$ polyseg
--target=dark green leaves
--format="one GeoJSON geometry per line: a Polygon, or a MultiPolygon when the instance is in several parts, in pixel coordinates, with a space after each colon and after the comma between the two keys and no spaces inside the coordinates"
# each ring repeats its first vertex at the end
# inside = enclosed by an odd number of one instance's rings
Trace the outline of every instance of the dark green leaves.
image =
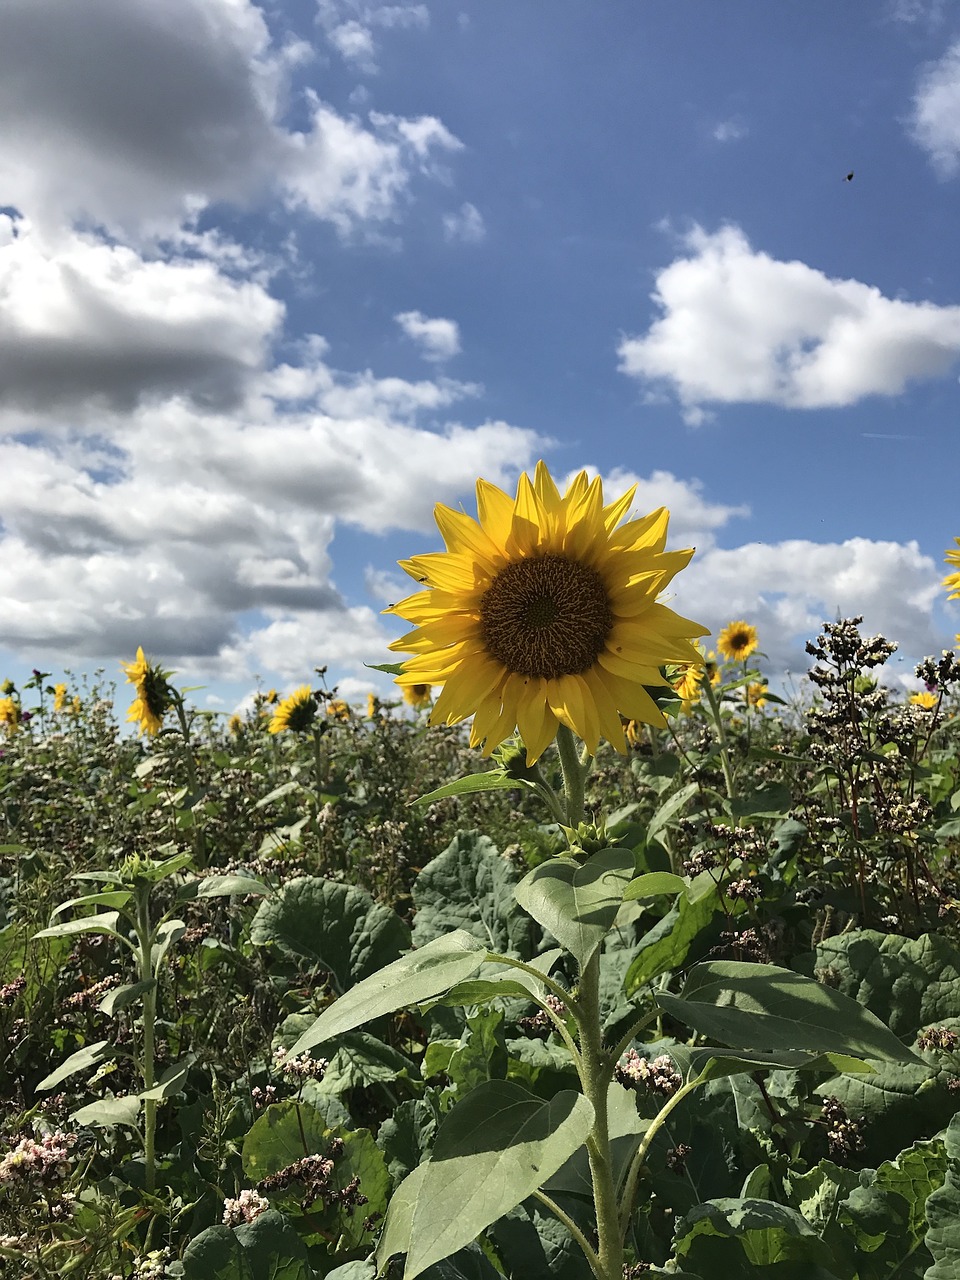
{"type": "Polygon", "coordinates": [[[409,945],[409,933],[403,921],[390,909],[379,905],[363,890],[318,877],[302,877],[289,882],[274,897],[266,899],[258,910],[251,926],[251,939],[255,945],[270,946],[294,961],[320,967],[331,975],[336,988],[342,992],[398,957],[409,945]]]}

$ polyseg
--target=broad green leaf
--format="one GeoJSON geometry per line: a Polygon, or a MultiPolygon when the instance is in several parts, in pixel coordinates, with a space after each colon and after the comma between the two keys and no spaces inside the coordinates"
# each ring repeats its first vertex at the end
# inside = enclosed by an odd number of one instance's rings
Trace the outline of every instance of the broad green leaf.
{"type": "Polygon", "coordinates": [[[122,1125],[137,1127],[140,1108],[140,1099],[134,1095],[127,1095],[100,1099],[81,1108],[73,1113],[70,1118],[75,1124],[107,1127],[122,1125]]]}
{"type": "Polygon", "coordinates": [[[872,1014],[850,998],[809,978],[778,966],[728,961],[700,963],[691,971],[681,996],[656,992],[657,1003],[687,1026],[733,1048],[768,1049],[807,1049],[896,1062],[917,1063],[920,1059],[872,1014]]]}
{"type": "Polygon", "coordinates": [[[770,1274],[798,1279],[825,1280],[836,1275],[831,1269],[834,1255],[801,1214],[788,1206],[766,1200],[721,1198],[707,1201],[693,1208],[677,1225],[674,1245],[676,1256],[693,1270],[710,1277],[722,1276],[727,1280],[743,1280],[755,1276],[760,1280],[768,1267],[780,1266],[770,1274]],[[796,1269],[787,1270],[783,1265],[792,1263],[796,1269]]]}
{"type": "Polygon", "coordinates": [[[686,890],[687,883],[684,879],[669,872],[649,872],[631,880],[627,886],[623,896],[625,901],[629,901],[665,895],[675,895],[686,890]]]}
{"type": "Polygon", "coordinates": [[[34,934],[34,939],[61,937],[90,932],[95,932],[119,937],[117,926],[120,918],[117,910],[86,916],[49,927],[34,934]]]}
{"type": "MultiPolygon", "coordinates": [[[[509,958],[504,957],[508,962],[502,965],[495,962],[485,964],[477,977],[458,984],[441,998],[440,1003],[455,1006],[478,1004],[497,998],[520,998],[526,1000],[535,997],[542,1000],[546,989],[543,982],[537,976],[509,962],[509,958]]],[[[537,955],[529,966],[546,978],[563,953],[562,948],[555,948],[537,955]]]]}
{"type": "Polygon", "coordinates": [[[400,1052],[366,1032],[352,1031],[338,1038],[336,1050],[332,1055],[318,1088],[322,1093],[340,1094],[351,1088],[390,1083],[404,1072],[408,1078],[417,1079],[420,1073],[413,1061],[400,1052]]]}
{"type": "Polygon", "coordinates": [[[793,806],[793,801],[789,790],[783,783],[775,782],[761,787],[744,796],[736,797],[730,801],[730,811],[735,818],[750,816],[763,817],[778,817],[788,813],[793,806]]]}
{"type": "Polygon", "coordinates": [[[471,1242],[486,1228],[546,1182],[575,1150],[583,1144],[593,1124],[593,1109],[582,1094],[565,1090],[546,1103],[508,1081],[490,1081],[478,1087],[443,1118],[430,1160],[426,1162],[410,1225],[404,1280],[413,1280],[430,1266],[471,1242]]]}
{"type": "Polygon", "coordinates": [[[660,805],[654,814],[647,827],[647,838],[648,842],[656,838],[658,833],[673,822],[690,799],[700,791],[700,783],[692,782],[681,788],[660,805]]]}
{"type": "Polygon", "coordinates": [[[582,971],[613,924],[623,900],[625,888],[634,874],[635,860],[632,851],[620,849],[604,849],[580,863],[572,858],[554,858],[537,866],[516,887],[516,900],[575,957],[582,971]]]}
{"type": "Polygon", "coordinates": [[[448,847],[421,871],[413,885],[412,895],[416,911],[413,928],[413,942],[418,946],[458,929],[466,930],[492,951],[512,954],[523,960],[531,960],[541,943],[540,931],[518,905],[514,895],[521,874],[514,863],[503,855],[488,837],[469,831],[458,833],[448,847]]]}
{"type": "MultiPolygon", "coordinates": [[[[345,1247],[354,1248],[372,1241],[372,1233],[363,1226],[370,1214],[381,1214],[387,1207],[389,1179],[382,1153],[368,1130],[328,1125],[319,1110],[302,1102],[289,1101],[268,1106],[248,1132],[242,1146],[243,1167],[248,1176],[256,1181],[287,1167],[307,1154],[325,1154],[335,1138],[343,1142],[342,1152],[334,1157],[334,1169],[328,1184],[334,1190],[343,1190],[354,1177],[360,1178],[360,1192],[368,1199],[366,1204],[345,1210],[334,1204],[326,1208],[318,1201],[310,1209],[311,1229],[319,1222],[323,1230],[340,1237],[345,1247]]],[[[282,1201],[287,1213],[298,1213],[303,1193],[293,1188],[282,1201]]]]}
{"type": "Polygon", "coordinates": [[[157,985],[157,980],[152,978],[135,983],[123,985],[110,990],[97,1005],[98,1009],[109,1016],[114,1016],[119,1012],[139,1000],[157,985]]]}
{"type": "Polygon", "coordinates": [[[434,998],[477,971],[487,958],[487,949],[467,932],[460,930],[409,953],[353,987],[326,1009],[290,1050],[296,1056],[381,1016],[434,998]]]}
{"type": "Polygon", "coordinates": [[[217,1225],[207,1228],[192,1239],[184,1252],[182,1260],[184,1280],[319,1280],[308,1262],[306,1248],[296,1231],[279,1212],[270,1208],[250,1223],[233,1228],[217,1225]]]}
{"type": "Polygon", "coordinates": [[[399,675],[404,673],[404,663],[393,663],[373,664],[363,663],[366,668],[394,675],[399,675]]]}
{"type": "MultiPolygon", "coordinates": [[[[625,1175],[642,1136],[651,1122],[638,1114],[635,1094],[615,1081],[609,1085],[607,1095],[608,1127],[614,1170],[614,1182],[619,1185],[625,1175]]],[[[573,1194],[592,1198],[593,1193],[587,1148],[582,1145],[544,1185],[544,1190],[551,1194],[573,1194]]]]}
{"type": "Polygon", "coordinates": [[[151,949],[151,959],[152,971],[156,976],[164,956],[170,947],[180,939],[186,931],[186,925],[184,921],[177,919],[172,920],[165,920],[156,931],[154,944],[151,949]]]}
{"type": "Polygon", "coordinates": [[[377,1144],[383,1152],[391,1179],[395,1184],[400,1182],[430,1154],[441,1117],[441,1089],[427,1088],[423,1096],[402,1102],[381,1124],[377,1133],[377,1144]]]}
{"type": "Polygon", "coordinates": [[[427,1161],[412,1170],[394,1191],[390,1199],[383,1227],[376,1249],[376,1257],[378,1274],[384,1270],[392,1257],[407,1253],[410,1243],[413,1216],[427,1172],[427,1161]]]}
{"type": "Polygon", "coordinates": [[[248,895],[271,895],[272,889],[261,880],[251,876],[236,874],[211,876],[202,879],[197,889],[197,897],[202,899],[223,896],[248,895]]]}
{"type": "Polygon", "coordinates": [[[55,917],[76,906],[97,904],[113,908],[120,908],[128,902],[132,895],[130,890],[110,890],[70,899],[58,905],[52,912],[52,916],[55,917]]]}
{"type": "Polygon", "coordinates": [[[953,1118],[945,1134],[945,1143],[947,1164],[944,1182],[940,1188],[932,1193],[926,1202],[925,1213],[928,1225],[925,1237],[925,1244],[935,1263],[926,1273],[925,1280],[955,1280],[960,1273],[960,1113],[953,1118]]]}
{"type": "Polygon", "coordinates": [[[174,1064],[166,1068],[159,1083],[149,1090],[142,1092],[139,1096],[141,1101],[162,1101],[181,1092],[188,1076],[190,1068],[195,1060],[195,1054],[190,1054],[182,1063],[174,1064]]]}
{"type": "Polygon", "coordinates": [[[62,1081],[72,1075],[98,1065],[113,1055],[112,1043],[106,1039],[88,1045],[73,1053],[57,1068],[42,1079],[35,1087],[38,1092],[49,1091],[62,1081]]]}
{"type": "Polygon", "coordinates": [[[444,798],[491,791],[530,789],[532,784],[526,780],[508,776],[495,769],[481,773],[462,777],[416,798],[411,805],[425,805],[444,798]]]}
{"type": "Polygon", "coordinates": [[[330,973],[337,990],[343,992],[399,956],[409,944],[409,932],[403,921],[389,908],[376,904],[364,890],[319,877],[302,877],[290,881],[273,896],[261,903],[251,925],[251,940],[255,945],[272,947],[291,960],[320,967],[330,973]]]}
{"type": "MultiPolygon", "coordinates": [[[[623,986],[628,997],[663,973],[683,965],[691,949],[702,932],[706,930],[717,913],[724,909],[723,896],[712,876],[705,871],[687,885],[672,909],[648,931],[637,947],[637,953],[627,971],[623,986]]],[[[727,908],[732,915],[745,908],[743,903],[734,903],[727,908]]]]}

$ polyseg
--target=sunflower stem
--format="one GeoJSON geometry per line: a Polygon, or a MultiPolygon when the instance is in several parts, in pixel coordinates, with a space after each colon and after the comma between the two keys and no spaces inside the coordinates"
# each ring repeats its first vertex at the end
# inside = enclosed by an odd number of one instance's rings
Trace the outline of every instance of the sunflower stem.
{"type": "Polygon", "coordinates": [[[556,740],[562,770],[567,821],[566,825],[575,830],[584,820],[584,809],[585,782],[591,761],[581,762],[577,741],[573,733],[566,725],[559,724],[556,740]]]}
{"type": "Polygon", "coordinates": [[[711,682],[708,677],[704,684],[711,711],[711,715],[717,732],[721,763],[728,797],[731,803],[736,799],[736,792],[728,747],[728,743],[718,698],[711,682]]]}

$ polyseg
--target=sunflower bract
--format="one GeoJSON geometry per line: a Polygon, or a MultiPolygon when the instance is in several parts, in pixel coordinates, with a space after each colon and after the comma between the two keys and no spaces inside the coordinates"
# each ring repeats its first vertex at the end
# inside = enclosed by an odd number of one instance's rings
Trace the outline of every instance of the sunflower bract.
{"type": "Polygon", "coordinates": [[[622,753],[627,748],[620,717],[663,727],[665,719],[645,687],[663,685],[661,666],[703,663],[692,640],[708,631],[658,602],[658,596],[694,553],[692,549],[666,552],[668,512],[663,508],[624,523],[635,489],[604,505],[601,480],[580,471],[562,496],[544,463],[539,462],[533,479],[521,474],[515,498],[483,479],[477,480],[477,520],[438,503],[434,514],[447,550],[399,562],[407,573],[426,588],[388,609],[416,627],[389,647],[412,654],[396,682],[405,690],[420,685],[442,686],[429,722],[455,724],[473,715],[471,744],[487,755],[518,730],[533,764],[553,740],[561,723],[580,736],[592,754],[603,737],[622,753]]]}

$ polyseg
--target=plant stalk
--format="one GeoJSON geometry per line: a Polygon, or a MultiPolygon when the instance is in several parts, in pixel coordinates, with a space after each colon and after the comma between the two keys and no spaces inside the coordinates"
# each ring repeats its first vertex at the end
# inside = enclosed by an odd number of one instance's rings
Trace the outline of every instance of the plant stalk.
{"type": "Polygon", "coordinates": [[[584,801],[586,776],[589,771],[590,761],[582,763],[574,734],[567,726],[561,724],[558,728],[556,740],[562,771],[566,806],[567,826],[576,829],[584,818],[584,801]]]}
{"type": "MultiPolygon", "coordinates": [[[[155,1082],[155,1034],[157,1003],[157,989],[152,960],[153,940],[149,908],[150,882],[141,879],[136,885],[137,907],[137,920],[136,929],[139,947],[138,963],[140,981],[153,983],[144,993],[142,1011],[143,1037],[140,1063],[143,1092],[153,1089],[155,1082]]],[[[144,1104],[144,1132],[145,1189],[150,1194],[154,1193],[156,1181],[156,1162],[155,1145],[158,1102],[154,1099],[145,1099],[144,1104]]]]}

